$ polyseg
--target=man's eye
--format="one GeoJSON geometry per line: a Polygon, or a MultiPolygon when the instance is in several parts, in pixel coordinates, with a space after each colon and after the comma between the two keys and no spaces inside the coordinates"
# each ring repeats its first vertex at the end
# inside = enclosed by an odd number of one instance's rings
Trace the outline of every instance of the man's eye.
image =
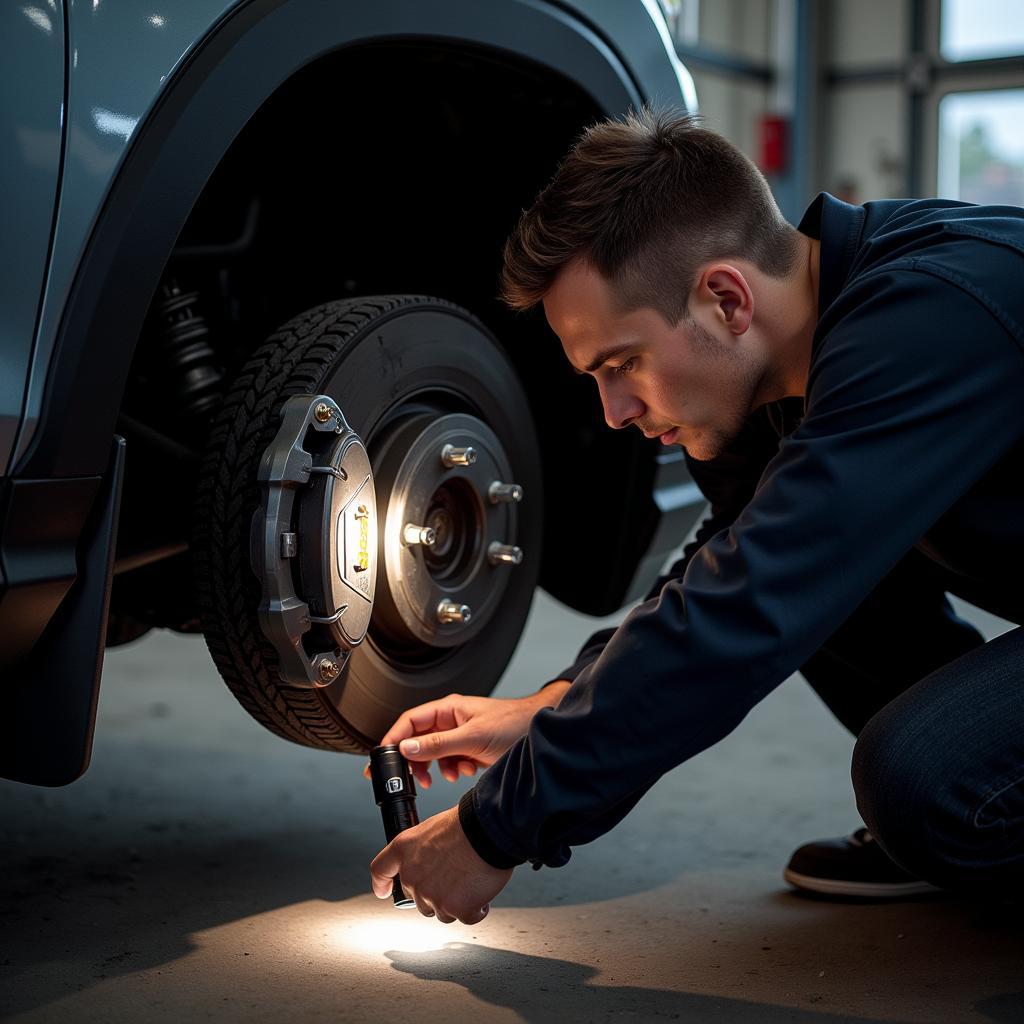
{"type": "Polygon", "coordinates": [[[616,374],[624,375],[632,372],[635,362],[635,358],[630,358],[618,366],[612,368],[616,374]]]}

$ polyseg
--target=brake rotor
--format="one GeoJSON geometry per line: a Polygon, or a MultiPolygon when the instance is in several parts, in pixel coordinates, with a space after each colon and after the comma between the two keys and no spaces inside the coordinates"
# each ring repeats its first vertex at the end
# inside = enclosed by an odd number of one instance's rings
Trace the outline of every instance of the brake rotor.
{"type": "Polygon", "coordinates": [[[262,456],[258,473],[261,489],[260,505],[253,516],[250,538],[251,564],[264,589],[258,613],[262,630],[277,652],[282,680],[298,686],[325,686],[337,679],[351,651],[362,641],[369,626],[374,603],[377,562],[377,513],[372,470],[364,445],[331,397],[321,395],[292,397],[283,405],[281,428],[262,456]]]}

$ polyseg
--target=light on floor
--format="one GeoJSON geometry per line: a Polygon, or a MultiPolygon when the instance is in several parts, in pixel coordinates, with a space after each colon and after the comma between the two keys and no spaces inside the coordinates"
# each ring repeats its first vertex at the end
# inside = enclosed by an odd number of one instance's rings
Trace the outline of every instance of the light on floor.
{"type": "Polygon", "coordinates": [[[446,943],[457,937],[451,933],[451,926],[442,924],[435,919],[427,919],[418,914],[414,917],[395,913],[392,907],[386,907],[388,913],[349,923],[338,929],[336,937],[354,952],[359,951],[372,955],[391,950],[410,952],[424,952],[442,949],[446,943]]]}

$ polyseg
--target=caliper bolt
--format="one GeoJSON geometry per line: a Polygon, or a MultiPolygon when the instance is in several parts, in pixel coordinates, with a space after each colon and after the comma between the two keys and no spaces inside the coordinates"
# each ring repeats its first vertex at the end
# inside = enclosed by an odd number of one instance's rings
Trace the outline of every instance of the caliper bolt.
{"type": "Polygon", "coordinates": [[[340,670],[338,665],[334,660],[325,657],[320,661],[319,668],[319,673],[322,679],[328,682],[332,681],[338,677],[340,670]]]}
{"type": "Polygon", "coordinates": [[[475,463],[477,455],[476,451],[472,446],[462,447],[457,447],[450,444],[445,444],[442,449],[441,454],[442,461],[445,466],[450,468],[456,466],[468,466],[475,463]]]}
{"type": "Polygon", "coordinates": [[[316,405],[314,411],[314,415],[317,421],[321,423],[325,423],[332,418],[333,413],[330,407],[325,403],[321,402],[316,405]]]}
{"type": "Polygon", "coordinates": [[[437,613],[438,621],[444,624],[453,623],[467,624],[471,617],[471,610],[469,606],[447,599],[443,599],[438,606],[437,613]]]}
{"type": "Polygon", "coordinates": [[[503,544],[498,542],[492,542],[488,548],[488,559],[491,565],[505,564],[518,565],[522,562],[523,552],[519,546],[503,544]]]}
{"type": "Polygon", "coordinates": [[[488,495],[489,499],[492,504],[506,503],[517,503],[521,501],[523,497],[523,490],[520,485],[512,483],[505,483],[498,481],[493,481],[488,489],[488,495]]]}
{"type": "Polygon", "coordinates": [[[412,546],[421,544],[428,547],[432,546],[436,541],[436,533],[433,528],[426,526],[421,526],[410,523],[404,526],[403,531],[403,540],[406,545],[412,546]]]}

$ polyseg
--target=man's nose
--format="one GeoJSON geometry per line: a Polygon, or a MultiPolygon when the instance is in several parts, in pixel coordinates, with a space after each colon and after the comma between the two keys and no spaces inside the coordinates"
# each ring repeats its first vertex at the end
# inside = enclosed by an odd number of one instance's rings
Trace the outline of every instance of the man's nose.
{"type": "Polygon", "coordinates": [[[643,415],[645,408],[642,402],[637,397],[626,390],[606,387],[602,387],[601,396],[606,422],[612,429],[620,429],[627,426],[643,415]]]}

